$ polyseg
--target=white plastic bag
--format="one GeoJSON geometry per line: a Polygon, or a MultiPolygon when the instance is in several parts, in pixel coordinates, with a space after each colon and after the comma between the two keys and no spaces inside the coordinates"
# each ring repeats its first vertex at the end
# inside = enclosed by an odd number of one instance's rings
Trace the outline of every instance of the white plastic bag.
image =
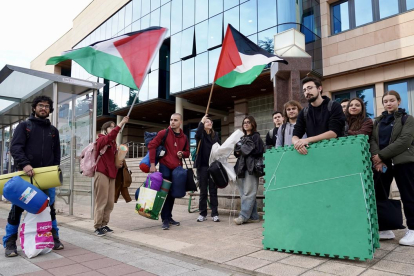
{"type": "Polygon", "coordinates": [[[20,236],[20,242],[22,249],[26,255],[29,259],[35,257],[40,254],[46,254],[53,250],[54,242],[53,237],[51,232],[52,228],[52,225],[50,213],[50,207],[47,207],[44,211],[39,214],[26,213],[27,214],[21,227],[20,236]]]}

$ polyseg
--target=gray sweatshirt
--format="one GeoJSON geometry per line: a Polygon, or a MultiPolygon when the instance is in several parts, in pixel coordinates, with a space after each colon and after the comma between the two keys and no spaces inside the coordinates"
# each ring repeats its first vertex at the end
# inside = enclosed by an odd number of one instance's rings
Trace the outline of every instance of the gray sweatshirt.
{"type": "MultiPolygon", "coordinates": [[[[290,124],[292,123],[288,122],[286,124],[284,136],[284,146],[288,146],[292,145],[292,142],[293,132],[295,124],[290,124]]],[[[276,144],[275,148],[283,146],[282,145],[282,134],[283,124],[278,130],[276,144]]],[[[306,133],[302,138],[306,138],[307,137],[306,133]]]]}

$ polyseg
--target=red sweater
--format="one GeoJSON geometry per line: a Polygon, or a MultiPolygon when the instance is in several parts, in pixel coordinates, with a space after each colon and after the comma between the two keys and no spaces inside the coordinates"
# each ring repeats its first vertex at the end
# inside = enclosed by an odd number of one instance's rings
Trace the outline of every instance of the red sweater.
{"type": "Polygon", "coordinates": [[[100,172],[112,179],[116,179],[117,171],[118,171],[115,165],[115,156],[117,149],[117,145],[115,140],[120,130],[120,126],[116,126],[108,135],[99,134],[97,141],[97,147],[96,158],[97,158],[101,149],[106,145],[110,145],[105,152],[101,157],[97,165],[96,171],[100,172]]]}
{"type": "MultiPolygon", "coordinates": [[[[183,152],[183,158],[188,158],[190,153],[189,150],[189,144],[187,141],[187,137],[180,128],[180,134],[177,136],[175,135],[173,130],[169,127],[168,135],[167,136],[164,145],[167,151],[166,155],[160,159],[160,163],[161,163],[167,167],[172,170],[179,166],[182,166],[181,160],[178,158],[177,154],[178,150],[183,152]]],[[[157,147],[161,144],[162,140],[165,135],[166,130],[161,130],[153,140],[148,144],[148,148],[150,153],[150,163],[155,163],[156,151],[157,147]]]]}

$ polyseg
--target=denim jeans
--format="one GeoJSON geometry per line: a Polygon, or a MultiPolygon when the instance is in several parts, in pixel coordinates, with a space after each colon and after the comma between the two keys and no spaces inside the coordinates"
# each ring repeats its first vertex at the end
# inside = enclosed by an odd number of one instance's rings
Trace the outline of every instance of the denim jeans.
{"type": "MultiPolygon", "coordinates": [[[[161,217],[162,221],[172,219],[172,212],[175,200],[175,198],[171,196],[171,193],[169,192],[168,196],[167,196],[163,207],[161,211],[161,217]]],[[[172,179],[172,171],[174,170],[171,170],[163,164],[159,163],[159,171],[162,175],[164,180],[165,179],[171,181],[172,179]]]]}
{"type": "Polygon", "coordinates": [[[245,178],[237,178],[237,186],[238,186],[241,199],[241,209],[240,214],[243,218],[244,221],[247,221],[249,219],[258,220],[259,216],[257,210],[257,204],[256,197],[258,188],[259,178],[254,175],[249,175],[248,170],[245,173],[245,178]]]}

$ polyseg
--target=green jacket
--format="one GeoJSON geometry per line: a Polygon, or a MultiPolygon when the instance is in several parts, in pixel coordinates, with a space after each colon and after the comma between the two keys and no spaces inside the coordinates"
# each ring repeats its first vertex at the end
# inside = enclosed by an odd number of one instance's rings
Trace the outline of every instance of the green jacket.
{"type": "Polygon", "coordinates": [[[371,135],[370,142],[370,151],[372,156],[378,154],[380,158],[384,161],[391,160],[394,165],[414,162],[414,147],[413,143],[414,139],[414,117],[408,116],[403,126],[401,120],[405,113],[405,109],[400,109],[394,113],[394,124],[391,135],[391,138],[388,146],[381,150],[379,148],[379,136],[378,132],[379,128],[379,123],[383,116],[383,115],[378,116],[380,117],[375,118],[372,136],[371,135]]]}

